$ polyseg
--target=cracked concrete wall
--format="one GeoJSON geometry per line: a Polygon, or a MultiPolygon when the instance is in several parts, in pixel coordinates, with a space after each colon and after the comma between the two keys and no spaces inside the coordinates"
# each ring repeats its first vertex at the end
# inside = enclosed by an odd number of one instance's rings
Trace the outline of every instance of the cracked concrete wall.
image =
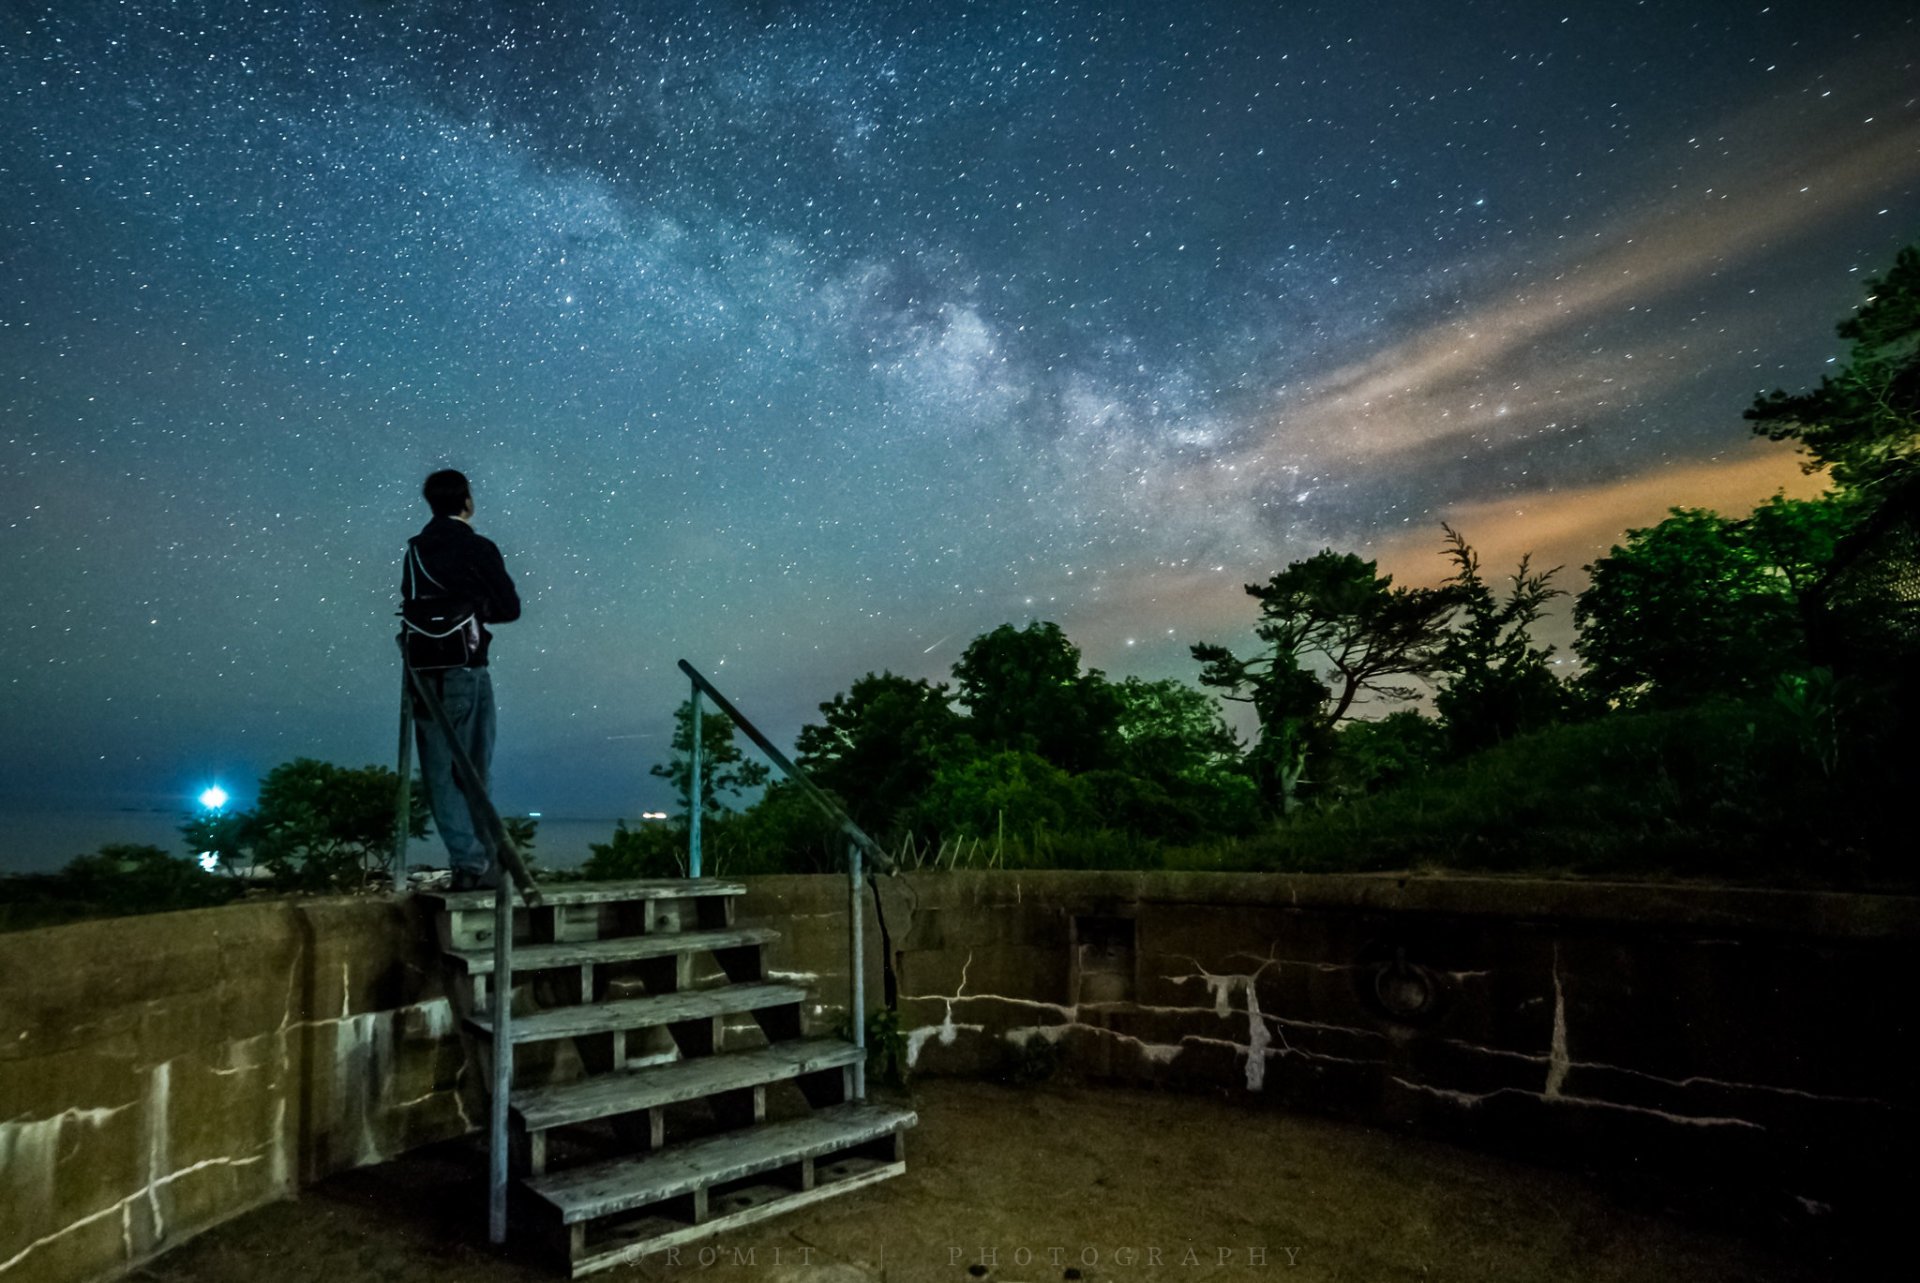
{"type": "Polygon", "coordinates": [[[241,1211],[292,1194],[299,1184],[468,1130],[457,1089],[463,1054],[440,980],[430,929],[404,901],[356,899],[279,902],[88,923],[0,936],[0,1283],[63,1283],[111,1276],[241,1211]]]}
{"type": "MultiPolygon", "coordinates": [[[[1650,1195],[1751,1221],[1843,1227],[1893,1223],[1899,1188],[1882,1180],[1920,1143],[1920,1088],[1910,1070],[1919,1041],[1906,981],[1920,928],[1920,901],[1910,897],[1471,878],[1013,872],[912,875],[880,881],[908,1050],[917,1073],[977,1075],[1007,1071],[1028,1039],[1053,1043],[1065,1067],[1085,1076],[1217,1093],[1413,1131],[1616,1176],[1650,1195]]],[[[774,964],[822,974],[821,1001],[845,1015],[846,884],[835,878],[752,879],[743,917],[792,922],[774,964]]],[[[868,1004],[881,1004],[879,956],[869,959],[868,1004]]],[[[869,896],[866,929],[878,952],[878,922],[869,896]]]]}
{"type": "MultiPolygon", "coordinates": [[[[1004,1073],[1024,1042],[1044,1039],[1077,1074],[1312,1110],[1617,1174],[1663,1199],[1720,1201],[1755,1217],[1847,1227],[1903,1224],[1900,1184],[1879,1182],[1920,1143],[1915,1024],[1906,981],[1920,924],[1916,898],[1509,880],[1323,876],[1007,872],[926,874],[880,880],[880,909],[863,894],[869,1008],[884,1004],[890,968],[911,1058],[920,1074],[1004,1073]]],[[[62,1283],[108,1277],[220,1221],[326,1175],[471,1130],[461,1094],[463,1048],[444,992],[431,923],[406,900],[351,899],[263,903],[0,935],[0,1283],[62,1283]]],[[[780,927],[768,974],[812,984],[816,1030],[846,1021],[848,899],[841,877],[752,878],[739,917],[780,927]]]]}

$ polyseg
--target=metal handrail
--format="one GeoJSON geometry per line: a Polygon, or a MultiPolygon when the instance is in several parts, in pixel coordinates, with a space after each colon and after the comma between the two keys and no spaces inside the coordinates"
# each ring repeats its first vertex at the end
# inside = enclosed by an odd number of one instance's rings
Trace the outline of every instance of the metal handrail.
{"type": "Polygon", "coordinates": [[[831,818],[848,839],[850,1019],[854,1043],[861,1054],[854,1064],[854,1100],[866,1099],[866,1053],[864,965],[864,914],[861,896],[863,853],[876,871],[893,871],[894,861],[860,826],[757,728],[717,688],[683,658],[677,665],[692,683],[692,764],[689,802],[690,876],[700,877],[700,814],[701,702],[703,694],[733,721],[782,773],[831,818]]]}
{"type": "MultiPolygon", "coordinates": [[[[697,718],[699,707],[699,697],[703,693],[715,703],[783,773],[828,815],[851,841],[860,847],[873,867],[878,871],[892,872],[894,863],[890,855],[873,839],[828,795],[816,785],[794,764],[706,678],[682,658],[677,665],[691,680],[694,690],[694,707],[697,718]]],[[[697,764],[699,755],[696,750],[694,757],[697,764]]]]}
{"type": "MultiPolygon", "coordinates": [[[[455,735],[437,692],[403,659],[403,691],[400,748],[400,775],[396,859],[401,861],[398,872],[404,872],[403,857],[411,819],[411,732],[415,698],[445,738],[456,782],[472,815],[488,833],[499,865],[507,871],[529,909],[542,903],[540,891],[504,824],[475,765],[455,735]]],[[[511,1018],[513,921],[510,879],[501,878],[494,889],[494,972],[491,984],[492,1072],[489,1129],[489,1236],[492,1244],[503,1244],[506,1240],[509,1169],[508,1109],[513,1073],[511,1018]]]]}

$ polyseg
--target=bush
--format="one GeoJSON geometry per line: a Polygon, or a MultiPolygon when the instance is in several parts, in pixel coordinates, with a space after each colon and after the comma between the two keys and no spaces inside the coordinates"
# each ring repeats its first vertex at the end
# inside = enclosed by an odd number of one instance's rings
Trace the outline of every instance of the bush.
{"type": "Polygon", "coordinates": [[[1098,822],[1072,776],[1035,754],[1022,751],[1004,751],[941,770],[919,808],[919,828],[937,833],[1030,842],[1042,831],[1053,832],[1087,828],[1098,822]]]}
{"type": "Polygon", "coordinates": [[[1873,749],[1898,731],[1874,722],[1882,702],[1857,696],[1836,706],[1831,688],[1817,682],[1811,691],[1792,687],[1772,700],[1721,700],[1673,711],[1630,713],[1539,731],[1439,768],[1405,785],[1277,828],[1228,857],[1232,867],[1337,871],[1435,866],[1466,870],[1710,876],[1750,881],[1844,883],[1912,881],[1913,873],[1893,861],[1894,799],[1900,796],[1893,768],[1872,765],[1898,757],[1873,749]],[[1856,774],[1822,768],[1851,746],[1856,774]]]}
{"type": "Polygon", "coordinates": [[[94,918],[180,910],[224,904],[238,897],[245,888],[232,879],[207,873],[193,861],[173,856],[152,845],[108,844],[92,855],[79,856],[57,874],[16,875],[0,878],[0,929],[15,930],[94,918]]]}
{"type": "Polygon", "coordinates": [[[590,856],[582,869],[589,879],[677,878],[686,876],[686,842],[684,829],[662,824],[647,824],[638,829],[629,829],[624,819],[619,821],[608,843],[589,843],[590,856]]]}
{"type": "MultiPolygon", "coordinates": [[[[390,875],[394,837],[395,807],[400,780],[393,770],[379,766],[349,768],[302,757],[276,767],[262,780],[256,808],[244,817],[242,845],[283,884],[312,889],[359,889],[372,879],[390,875]]],[[[428,832],[424,788],[412,789],[411,834],[422,837],[428,832]]]]}

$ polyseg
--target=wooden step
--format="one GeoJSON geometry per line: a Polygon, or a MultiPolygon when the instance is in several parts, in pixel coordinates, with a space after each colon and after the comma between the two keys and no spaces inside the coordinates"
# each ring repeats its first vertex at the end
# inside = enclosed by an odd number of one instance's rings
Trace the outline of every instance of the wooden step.
{"type": "MultiPolygon", "coordinates": [[[[745,884],[702,878],[698,879],[646,879],[555,884],[541,887],[543,907],[600,904],[618,902],[744,895],[745,884]]],[[[416,893],[423,899],[437,903],[444,912],[491,910],[494,904],[494,893],[491,889],[465,892],[425,891],[416,893]]]]}
{"type": "Polygon", "coordinates": [[[535,1132],[773,1083],[806,1074],[858,1063],[862,1053],[855,1045],[838,1039],[811,1039],[753,1051],[694,1058],[615,1075],[607,1075],[513,1093],[512,1108],[528,1131],[535,1132]]]}
{"type": "Polygon", "coordinates": [[[901,1160],[849,1154],[822,1161],[813,1166],[813,1186],[804,1189],[774,1177],[746,1182],[709,1197],[707,1219],[694,1224],[665,1215],[637,1216],[607,1227],[596,1239],[588,1240],[585,1223],[563,1227],[558,1240],[573,1278],[604,1270],[772,1218],[904,1174],[906,1164],[901,1160]]]}
{"type": "MultiPolygon", "coordinates": [[[[581,965],[609,963],[728,948],[763,945],[779,938],[778,931],[768,928],[735,928],[731,929],[666,932],[574,942],[534,945],[515,945],[511,964],[516,973],[581,965]]],[[[451,951],[446,955],[471,975],[489,975],[494,969],[494,952],[490,949],[451,951]]]]}
{"type": "MultiPolygon", "coordinates": [[[[612,1033],[806,1002],[808,991],[795,986],[759,983],[726,985],[670,994],[566,1006],[515,1016],[509,1025],[513,1044],[612,1033]]],[[[482,1033],[491,1035],[491,1014],[482,1012],[468,1016],[468,1023],[482,1033]]]]}
{"type": "Polygon", "coordinates": [[[645,1207],[679,1196],[704,1192],[722,1184],[896,1135],[918,1123],[913,1111],[867,1103],[852,1103],[828,1107],[806,1117],[724,1133],[655,1153],[609,1161],[527,1180],[524,1188],[557,1211],[562,1224],[569,1226],[645,1207]]]}

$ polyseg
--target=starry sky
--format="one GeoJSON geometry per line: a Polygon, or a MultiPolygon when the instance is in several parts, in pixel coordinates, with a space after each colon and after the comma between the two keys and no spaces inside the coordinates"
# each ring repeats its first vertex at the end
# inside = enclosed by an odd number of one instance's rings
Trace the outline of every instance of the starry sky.
{"type": "Polygon", "coordinates": [[[1806,386],[1842,348],[1831,328],[1920,227],[1920,12],[1909,2],[1678,0],[1082,3],[628,0],[5,4],[0,35],[0,807],[178,805],[216,777],[247,802],[254,778],[290,756],[391,762],[399,694],[391,620],[403,541],[427,518],[417,487],[429,469],[461,467],[527,603],[494,644],[502,727],[495,783],[506,810],[614,817],[666,802],[645,767],[661,758],[686,656],[780,740],[869,668],[941,677],[970,638],[1005,621],[1055,619],[1109,673],[1191,677],[1190,641],[1245,642],[1254,616],[1241,588],[1328,544],[1374,556],[1408,583],[1439,578],[1439,521],[1454,520],[1497,572],[1528,548],[1568,574],[1674,503],[1741,509],[1779,488],[1811,493],[1789,454],[1753,441],[1739,413],[1760,389],[1806,386]]]}

